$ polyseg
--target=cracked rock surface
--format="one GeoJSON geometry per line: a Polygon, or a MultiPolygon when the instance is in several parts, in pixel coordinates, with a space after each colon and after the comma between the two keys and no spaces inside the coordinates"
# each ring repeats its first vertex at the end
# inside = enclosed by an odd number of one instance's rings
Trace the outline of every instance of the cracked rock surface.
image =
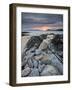
{"type": "Polygon", "coordinates": [[[47,35],[42,36],[44,35],[36,36],[22,36],[22,44],[23,42],[22,46],[22,50],[21,65],[21,76],[23,77],[27,77],[42,76],[46,76],[59,75],[63,75],[63,38],[61,33],[61,35],[57,35],[53,34],[54,35],[47,34],[49,35],[45,34],[47,35]],[[24,41],[25,40],[27,41],[24,41]]]}

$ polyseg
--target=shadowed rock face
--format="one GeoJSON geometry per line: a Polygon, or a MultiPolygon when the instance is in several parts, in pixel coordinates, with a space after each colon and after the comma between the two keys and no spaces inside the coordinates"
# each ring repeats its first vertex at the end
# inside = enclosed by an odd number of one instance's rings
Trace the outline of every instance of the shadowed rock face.
{"type": "Polygon", "coordinates": [[[34,47],[38,48],[43,40],[44,39],[46,39],[47,35],[41,34],[43,35],[37,36],[32,36],[26,45],[26,47],[28,50],[33,47],[36,46],[34,47]]]}
{"type": "Polygon", "coordinates": [[[59,48],[57,48],[57,45],[61,47],[63,46],[63,42],[62,44],[63,40],[62,35],[59,35],[55,36],[57,35],[52,35],[52,36],[50,35],[45,34],[47,35],[45,35],[43,34],[39,36],[32,36],[28,41],[25,48],[24,47],[24,51],[22,55],[22,62],[21,66],[22,64],[21,70],[22,68],[21,75],[22,77],[26,77],[39,76],[46,76],[59,75],[63,75],[63,62],[62,64],[60,60],[63,60],[62,54],[63,56],[63,50],[59,48]]]}
{"type": "Polygon", "coordinates": [[[54,45],[57,50],[63,50],[63,35],[55,35],[55,37],[51,40],[53,41],[51,41],[53,45],[54,45]]]}

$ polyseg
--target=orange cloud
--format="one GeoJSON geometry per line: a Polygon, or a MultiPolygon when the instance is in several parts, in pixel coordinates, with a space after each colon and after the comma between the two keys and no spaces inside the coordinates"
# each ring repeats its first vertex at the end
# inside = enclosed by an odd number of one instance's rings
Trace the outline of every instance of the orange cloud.
{"type": "Polygon", "coordinates": [[[49,29],[49,27],[47,26],[36,26],[38,27],[33,27],[33,29],[40,30],[41,30],[45,31],[49,29]]]}

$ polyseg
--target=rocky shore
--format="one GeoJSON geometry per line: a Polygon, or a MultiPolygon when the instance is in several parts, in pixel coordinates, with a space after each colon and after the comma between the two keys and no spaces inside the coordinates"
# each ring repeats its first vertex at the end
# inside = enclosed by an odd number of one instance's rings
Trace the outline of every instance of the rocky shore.
{"type": "Polygon", "coordinates": [[[24,46],[24,48],[22,48],[22,53],[21,62],[21,75],[22,77],[26,77],[41,76],[46,76],[59,75],[63,75],[63,35],[60,35],[56,34],[58,35],[52,34],[43,34],[39,36],[32,36],[28,37],[26,36],[22,36],[22,40],[23,45],[22,47],[24,46]],[[24,37],[26,38],[23,39],[23,37],[24,37]],[[26,42],[24,41],[25,39],[26,41],[26,42]],[[27,37],[27,41],[26,39],[27,37]]]}

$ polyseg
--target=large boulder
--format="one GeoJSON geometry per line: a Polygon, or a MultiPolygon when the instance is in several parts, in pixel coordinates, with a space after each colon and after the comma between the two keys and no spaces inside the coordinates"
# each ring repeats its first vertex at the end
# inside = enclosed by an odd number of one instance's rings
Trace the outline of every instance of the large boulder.
{"type": "Polygon", "coordinates": [[[42,72],[39,74],[42,76],[46,76],[57,75],[60,73],[58,71],[54,66],[50,65],[46,65],[42,72]]]}
{"type": "Polygon", "coordinates": [[[51,59],[51,64],[55,66],[58,70],[60,73],[61,74],[63,74],[63,64],[55,57],[53,57],[52,61],[51,59]]]}
{"type": "Polygon", "coordinates": [[[44,41],[40,44],[39,49],[44,50],[45,48],[46,50],[48,45],[46,41],[47,40],[42,40],[44,41]]]}
{"type": "Polygon", "coordinates": [[[33,47],[36,46],[37,49],[43,40],[44,39],[39,36],[32,36],[29,40],[26,45],[26,48],[28,48],[28,50],[33,47]]]}
{"type": "Polygon", "coordinates": [[[23,77],[28,76],[29,72],[30,74],[31,69],[28,67],[26,68],[25,69],[21,71],[21,76],[23,77]]]}

